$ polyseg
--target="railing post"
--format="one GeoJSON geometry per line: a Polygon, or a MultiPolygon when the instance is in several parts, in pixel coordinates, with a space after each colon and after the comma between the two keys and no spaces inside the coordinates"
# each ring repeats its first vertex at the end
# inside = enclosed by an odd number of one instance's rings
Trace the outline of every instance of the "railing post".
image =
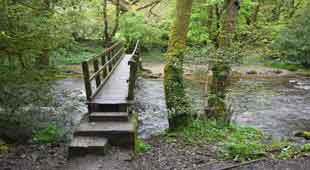
{"type": "Polygon", "coordinates": [[[135,56],[134,54],[135,60],[137,63],[137,69],[140,70],[144,70],[142,68],[141,53],[140,49],[138,46],[135,56]]]}
{"type": "MultiPolygon", "coordinates": [[[[94,72],[97,72],[99,69],[99,63],[97,59],[94,59],[93,64],[94,68],[94,72]]],[[[99,87],[101,83],[100,74],[99,74],[95,77],[96,83],[96,87],[99,87]]]]}
{"type": "Polygon", "coordinates": [[[84,80],[86,95],[88,101],[92,100],[91,99],[92,93],[91,83],[89,79],[90,78],[89,67],[87,62],[85,61],[83,62],[82,63],[82,67],[84,80]]]}
{"type": "Polygon", "coordinates": [[[112,68],[113,64],[112,66],[112,61],[110,61],[112,58],[114,54],[113,49],[109,52],[108,58],[110,62],[108,65],[108,72],[110,73],[113,67],[112,68]]]}
{"type": "Polygon", "coordinates": [[[128,83],[129,87],[128,92],[128,98],[126,99],[130,100],[133,100],[134,98],[134,92],[135,84],[136,76],[137,68],[136,61],[134,60],[130,60],[128,64],[130,65],[130,74],[128,82],[129,84],[128,83]]]}
{"type": "MultiPolygon", "coordinates": [[[[103,67],[106,63],[108,61],[106,59],[106,55],[102,55],[101,58],[101,63],[103,67]]],[[[104,68],[102,72],[104,73],[102,73],[103,81],[105,79],[108,73],[107,67],[105,68],[104,68]]]]}

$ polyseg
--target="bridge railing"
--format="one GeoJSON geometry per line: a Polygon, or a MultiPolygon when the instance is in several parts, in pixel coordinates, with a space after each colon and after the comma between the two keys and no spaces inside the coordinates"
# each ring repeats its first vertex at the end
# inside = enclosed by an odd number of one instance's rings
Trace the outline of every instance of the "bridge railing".
{"type": "Polygon", "coordinates": [[[135,47],[131,55],[133,56],[129,62],[130,68],[130,73],[128,83],[128,100],[133,100],[134,98],[134,92],[135,84],[139,67],[141,65],[140,56],[140,44],[139,40],[138,40],[135,45],[135,47]]]}
{"type": "Polygon", "coordinates": [[[91,101],[100,90],[111,75],[121,60],[124,52],[124,47],[123,43],[119,42],[113,45],[102,53],[87,60],[82,62],[82,68],[85,86],[87,101],[91,101]],[[92,82],[96,82],[94,86],[92,82]]]}

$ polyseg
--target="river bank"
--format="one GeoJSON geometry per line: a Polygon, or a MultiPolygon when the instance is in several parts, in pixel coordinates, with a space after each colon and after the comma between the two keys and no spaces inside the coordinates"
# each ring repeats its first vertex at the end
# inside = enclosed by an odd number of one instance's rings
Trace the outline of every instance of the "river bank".
{"type": "MultiPolygon", "coordinates": [[[[33,169],[44,170],[62,169],[71,170],[147,170],[153,169],[163,170],[174,169],[178,170],[207,169],[216,170],[235,165],[239,165],[240,162],[231,160],[219,159],[215,144],[209,143],[201,145],[193,145],[183,142],[176,138],[168,138],[164,135],[157,136],[154,134],[163,133],[168,128],[167,113],[165,106],[162,80],[160,79],[139,79],[137,91],[137,101],[136,110],[140,113],[139,122],[140,126],[139,131],[140,138],[145,138],[145,144],[152,146],[146,152],[142,152],[134,158],[128,151],[115,148],[111,148],[106,156],[88,156],[67,161],[67,146],[65,143],[53,145],[34,145],[12,146],[10,151],[6,154],[0,155],[0,166],[7,170],[33,169]]],[[[259,76],[259,71],[255,74],[248,74],[248,70],[243,72],[245,76],[233,84],[231,90],[231,99],[234,106],[234,115],[233,119],[235,123],[259,128],[269,135],[281,138],[287,138],[294,139],[294,135],[295,131],[306,130],[308,126],[309,92],[310,79],[306,77],[292,74],[275,71],[269,72],[273,77],[259,76]]],[[[305,154],[305,156],[290,160],[275,160],[270,157],[250,164],[229,169],[248,170],[252,169],[265,170],[284,169],[299,170],[309,169],[310,163],[309,155],[305,154]]],[[[67,95],[60,95],[59,102],[67,100],[63,96],[69,97],[69,103],[76,96],[83,96],[83,81],[77,76],[72,76],[75,78],[60,79],[56,81],[55,86],[67,95]]],[[[201,98],[202,85],[200,81],[194,81],[190,79],[187,83],[187,91],[198,108],[201,98]]],[[[83,100],[77,99],[74,104],[66,103],[73,109],[71,116],[76,123],[87,109],[83,100]]],[[[310,143],[302,138],[295,138],[295,141],[302,143],[310,143]]],[[[161,70],[161,65],[155,69],[161,70]]]]}

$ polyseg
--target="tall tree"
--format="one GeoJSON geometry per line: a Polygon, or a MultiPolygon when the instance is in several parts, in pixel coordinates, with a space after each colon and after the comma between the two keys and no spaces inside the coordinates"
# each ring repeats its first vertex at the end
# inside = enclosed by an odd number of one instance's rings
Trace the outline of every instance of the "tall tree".
{"type": "Polygon", "coordinates": [[[164,81],[166,100],[167,107],[169,112],[169,125],[172,129],[185,123],[188,121],[191,113],[189,113],[189,104],[186,99],[184,88],[183,75],[183,69],[184,51],[186,47],[186,40],[190,22],[192,7],[192,0],[176,0],[176,13],[174,21],[171,30],[168,48],[165,58],[164,81]]]}
{"type": "Polygon", "coordinates": [[[120,0],[116,0],[116,5],[115,3],[116,9],[115,13],[114,28],[113,26],[112,31],[109,31],[109,24],[107,10],[107,0],[103,0],[103,11],[104,27],[103,36],[104,42],[103,46],[105,47],[109,47],[111,45],[113,38],[115,35],[119,27],[119,23],[120,11],[121,11],[120,6],[120,0]]]}
{"type": "Polygon", "coordinates": [[[240,0],[224,0],[224,10],[222,16],[220,32],[219,39],[219,54],[215,56],[211,65],[211,70],[213,75],[212,80],[208,82],[208,89],[207,106],[206,111],[207,117],[212,118],[226,122],[230,122],[230,114],[226,107],[225,100],[225,96],[227,87],[229,83],[230,69],[231,71],[230,65],[230,61],[227,61],[227,58],[225,52],[227,50],[231,47],[233,42],[233,38],[235,31],[237,17],[238,11],[240,8],[240,0]]]}

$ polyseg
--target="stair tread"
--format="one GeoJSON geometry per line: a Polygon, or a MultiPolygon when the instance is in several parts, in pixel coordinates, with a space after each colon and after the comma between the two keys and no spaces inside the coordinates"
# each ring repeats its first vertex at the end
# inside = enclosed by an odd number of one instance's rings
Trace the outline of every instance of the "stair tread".
{"type": "Polygon", "coordinates": [[[128,113],[126,112],[92,112],[90,115],[90,116],[95,117],[127,117],[128,115],[128,113]]]}
{"type": "Polygon", "coordinates": [[[75,136],[72,141],[70,145],[70,147],[77,147],[81,148],[94,147],[103,147],[107,145],[108,141],[109,140],[103,137],[98,137],[82,136],[75,136]]]}
{"type": "Polygon", "coordinates": [[[110,121],[98,122],[94,122],[82,121],[78,127],[77,126],[76,132],[133,132],[135,131],[135,127],[134,123],[133,118],[131,118],[127,121],[122,122],[118,121],[110,121]]]}

